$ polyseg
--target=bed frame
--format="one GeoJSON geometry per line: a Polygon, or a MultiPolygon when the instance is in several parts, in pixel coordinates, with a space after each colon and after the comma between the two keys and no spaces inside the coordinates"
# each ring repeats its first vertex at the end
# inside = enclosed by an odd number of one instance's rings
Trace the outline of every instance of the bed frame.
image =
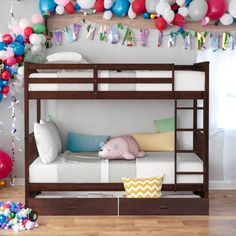
{"type": "Polygon", "coordinates": [[[209,63],[205,62],[192,65],[156,64],[41,64],[25,63],[25,84],[24,88],[25,96],[25,198],[26,205],[44,215],[206,215],[209,213],[208,184],[209,180],[208,155],[209,103],[209,63]],[[38,156],[37,148],[35,144],[34,135],[29,133],[29,100],[36,100],[37,121],[39,121],[41,116],[41,101],[49,99],[111,99],[169,99],[175,101],[175,117],[177,117],[177,110],[193,110],[193,129],[178,129],[176,118],[175,121],[175,184],[164,184],[162,190],[179,192],[184,191],[190,191],[200,196],[200,198],[172,198],[150,199],[106,198],[67,198],[41,199],[34,197],[42,191],[124,191],[123,183],[84,183],[80,184],[64,183],[29,183],[29,166],[38,156]],[[205,91],[175,91],[175,86],[174,79],[176,70],[195,71],[200,71],[205,73],[205,91]],[[172,70],[172,78],[98,78],[98,70],[114,70],[119,72],[123,70],[172,70]],[[114,83],[119,84],[146,83],[157,84],[172,83],[172,91],[98,91],[98,84],[102,83],[114,83]],[[36,73],[38,69],[88,69],[93,70],[93,78],[29,78],[30,73],[36,73]],[[29,91],[29,84],[33,83],[37,84],[44,83],[89,83],[93,84],[93,91],[65,91],[61,92],[53,91],[29,91]],[[203,162],[203,172],[177,172],[177,153],[195,153],[203,162]],[[192,132],[194,141],[193,150],[177,150],[177,133],[182,131],[192,132]],[[180,175],[203,175],[203,184],[181,184],[177,183],[177,176],[180,175]],[[178,99],[189,99],[193,101],[193,107],[179,107],[177,103],[178,99]],[[198,129],[197,122],[197,112],[203,109],[203,129],[198,129]],[[203,107],[198,107],[198,99],[203,100],[203,107]]]}

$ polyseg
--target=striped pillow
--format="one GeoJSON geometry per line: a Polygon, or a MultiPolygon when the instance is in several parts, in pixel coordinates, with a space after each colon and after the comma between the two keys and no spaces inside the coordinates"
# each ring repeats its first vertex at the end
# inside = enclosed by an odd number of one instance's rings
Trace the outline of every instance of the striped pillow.
{"type": "Polygon", "coordinates": [[[123,182],[126,193],[128,198],[160,198],[162,195],[161,191],[163,180],[163,176],[157,176],[159,177],[141,178],[122,178],[122,182],[123,182]]]}

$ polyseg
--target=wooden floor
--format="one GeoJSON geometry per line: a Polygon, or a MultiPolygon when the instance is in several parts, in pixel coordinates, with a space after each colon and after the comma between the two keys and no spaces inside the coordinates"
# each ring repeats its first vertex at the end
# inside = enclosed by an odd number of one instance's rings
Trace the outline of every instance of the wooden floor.
{"type": "MultiPolygon", "coordinates": [[[[51,236],[58,235],[65,236],[69,235],[88,236],[127,236],[151,236],[155,235],[162,236],[196,236],[194,235],[203,236],[207,235],[218,236],[236,236],[236,191],[214,191],[210,193],[210,217],[203,216],[185,217],[174,216],[156,217],[104,217],[54,217],[56,216],[47,217],[41,216],[38,221],[40,226],[37,230],[17,233],[17,235],[29,235],[51,236]]],[[[17,187],[15,188],[8,188],[0,189],[0,201],[10,200],[19,201],[23,201],[24,196],[22,187],[17,187]]],[[[13,231],[0,230],[0,236],[11,235],[16,235],[13,231]]]]}

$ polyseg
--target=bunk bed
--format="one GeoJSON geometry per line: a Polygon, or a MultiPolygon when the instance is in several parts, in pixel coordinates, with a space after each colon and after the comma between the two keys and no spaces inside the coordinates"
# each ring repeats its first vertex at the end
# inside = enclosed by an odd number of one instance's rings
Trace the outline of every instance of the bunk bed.
{"type": "MultiPolygon", "coordinates": [[[[25,83],[24,88],[25,98],[25,201],[27,206],[45,215],[171,215],[205,215],[209,213],[208,185],[209,179],[208,157],[209,83],[209,63],[205,62],[191,65],[157,64],[43,64],[25,63],[25,83]],[[124,191],[123,185],[120,181],[106,182],[72,182],[51,180],[43,182],[37,181],[37,177],[33,178],[31,174],[36,172],[32,165],[38,157],[34,134],[30,132],[30,100],[36,101],[36,121],[40,121],[42,113],[42,100],[170,100],[174,102],[175,131],[174,139],[175,145],[173,155],[172,179],[168,182],[163,184],[162,191],[169,191],[181,194],[187,191],[194,194],[197,198],[185,197],[177,197],[154,199],[132,199],[119,196],[102,197],[46,198],[37,198],[43,192],[64,192],[68,191],[93,192],[116,192],[124,191]],[[193,121],[192,128],[177,128],[177,113],[181,110],[193,111],[193,121]],[[194,158],[201,164],[201,168],[194,171],[185,169],[178,169],[178,155],[184,155],[186,160],[194,158]],[[193,136],[193,150],[185,150],[178,147],[178,136],[179,132],[190,132],[193,136]],[[69,76],[48,76],[44,73],[38,73],[43,70],[81,70],[82,75],[75,73],[73,77],[69,76]],[[102,76],[114,72],[121,73],[126,71],[146,72],[141,76],[111,76],[102,76]],[[203,111],[203,127],[198,127],[198,111],[203,111]],[[192,106],[179,106],[179,100],[192,100],[192,106]],[[159,76],[144,76],[151,71],[157,71],[159,76]],[[131,85],[136,85],[127,90],[123,88],[131,85]],[[197,181],[190,178],[197,175],[197,181]],[[109,85],[113,85],[113,89],[109,89],[109,85]],[[178,181],[181,176],[183,181],[178,181]]],[[[47,172],[43,169],[38,172],[47,172]]]]}

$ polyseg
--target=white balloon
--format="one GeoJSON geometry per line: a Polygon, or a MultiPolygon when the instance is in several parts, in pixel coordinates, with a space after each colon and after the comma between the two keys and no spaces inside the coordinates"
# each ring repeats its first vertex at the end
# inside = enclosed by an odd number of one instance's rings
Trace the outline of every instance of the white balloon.
{"type": "Polygon", "coordinates": [[[129,18],[131,19],[135,19],[136,18],[136,14],[133,10],[132,7],[132,3],[129,8],[128,15],[129,18]]]}
{"type": "Polygon", "coordinates": [[[165,11],[169,9],[170,11],[171,9],[171,8],[169,4],[165,2],[159,2],[156,6],[156,11],[158,14],[163,15],[165,11]]]}
{"type": "Polygon", "coordinates": [[[204,16],[205,18],[208,9],[208,5],[206,1],[204,0],[194,0],[190,3],[189,8],[189,14],[192,19],[192,20],[197,21],[201,20],[204,16]]]}
{"type": "Polygon", "coordinates": [[[43,46],[46,42],[46,38],[44,34],[39,34],[39,35],[41,38],[41,43],[43,46]]]}
{"type": "Polygon", "coordinates": [[[189,13],[189,11],[187,7],[180,7],[178,11],[178,13],[184,17],[187,17],[189,13]]]}
{"type": "Polygon", "coordinates": [[[160,0],[160,2],[165,2],[169,4],[170,5],[174,5],[172,4],[176,3],[176,0],[160,0]]]}
{"type": "Polygon", "coordinates": [[[77,2],[82,9],[90,9],[94,7],[96,0],[77,0],[77,2]]]}
{"type": "Polygon", "coordinates": [[[29,39],[31,44],[34,45],[40,45],[42,43],[42,39],[40,35],[36,34],[31,34],[29,39]]]}
{"type": "Polygon", "coordinates": [[[27,27],[31,27],[32,25],[31,21],[29,19],[23,18],[19,21],[19,27],[23,30],[27,27]]]}
{"type": "Polygon", "coordinates": [[[185,0],[176,0],[177,5],[181,7],[185,5],[185,0]]]}
{"type": "Polygon", "coordinates": [[[148,13],[156,13],[156,8],[157,2],[158,4],[160,0],[146,0],[145,4],[146,10],[148,13]]]}
{"type": "Polygon", "coordinates": [[[236,0],[231,0],[228,7],[229,14],[234,18],[236,18],[236,0]]]}
{"type": "Polygon", "coordinates": [[[105,11],[103,15],[103,19],[106,20],[111,20],[112,16],[112,12],[108,10],[109,11],[105,11]]]}
{"type": "Polygon", "coordinates": [[[37,55],[41,53],[43,49],[42,45],[38,44],[40,45],[33,45],[31,48],[31,54],[33,55],[37,55]]]}
{"type": "Polygon", "coordinates": [[[224,25],[231,25],[233,22],[233,18],[230,14],[226,13],[220,18],[220,22],[224,25]]]}
{"type": "Polygon", "coordinates": [[[109,9],[112,8],[113,2],[113,0],[104,0],[104,7],[105,9],[109,9]]]}
{"type": "Polygon", "coordinates": [[[173,20],[175,16],[175,13],[171,10],[168,9],[164,12],[163,17],[166,21],[169,25],[173,20]]]}
{"type": "Polygon", "coordinates": [[[22,66],[18,68],[18,74],[24,76],[24,66],[22,66]]]}
{"type": "Polygon", "coordinates": [[[65,11],[65,8],[63,6],[59,5],[56,7],[56,13],[60,15],[63,15],[65,11]]]}

